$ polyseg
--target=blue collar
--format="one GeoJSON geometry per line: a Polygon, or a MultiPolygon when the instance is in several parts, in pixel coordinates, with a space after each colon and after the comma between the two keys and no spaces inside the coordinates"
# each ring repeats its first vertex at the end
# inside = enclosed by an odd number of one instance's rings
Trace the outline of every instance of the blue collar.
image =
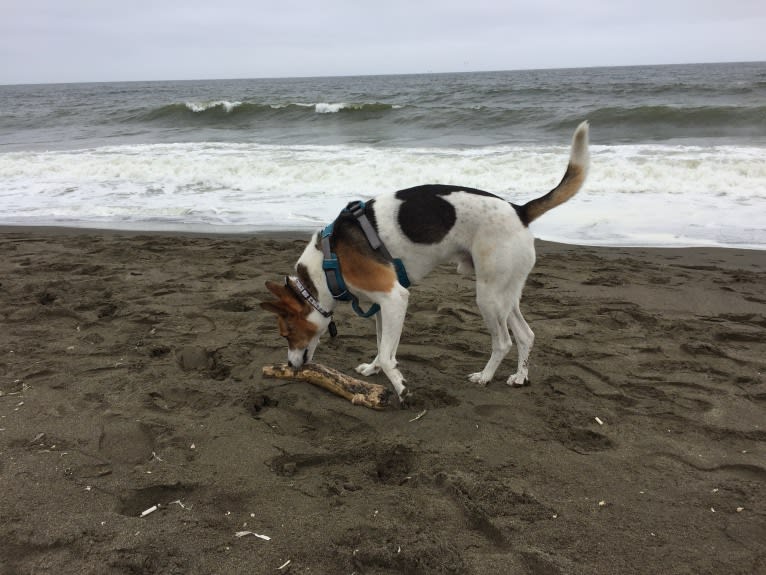
{"type": "MultiPolygon", "coordinates": [[[[324,228],[321,234],[321,248],[324,256],[323,267],[328,287],[334,299],[341,301],[351,301],[353,310],[361,317],[371,317],[380,311],[380,305],[374,304],[366,311],[361,310],[357,296],[349,292],[342,275],[339,262],[335,253],[331,251],[330,245],[335,223],[335,221],[324,228]]],[[[403,263],[399,258],[393,258],[385,247],[375,229],[370,222],[365,213],[365,203],[361,201],[350,202],[340,215],[351,214],[358,222],[373,250],[379,251],[387,259],[391,260],[395,268],[399,283],[406,288],[411,285],[403,263]]]]}

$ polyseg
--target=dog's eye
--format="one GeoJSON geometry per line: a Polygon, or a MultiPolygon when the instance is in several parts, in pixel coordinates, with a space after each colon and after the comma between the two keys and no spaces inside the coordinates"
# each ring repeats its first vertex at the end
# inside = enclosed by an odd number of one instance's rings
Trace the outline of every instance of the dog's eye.
{"type": "Polygon", "coordinates": [[[281,318],[279,318],[278,324],[280,337],[287,338],[291,335],[292,329],[288,322],[281,318]]]}

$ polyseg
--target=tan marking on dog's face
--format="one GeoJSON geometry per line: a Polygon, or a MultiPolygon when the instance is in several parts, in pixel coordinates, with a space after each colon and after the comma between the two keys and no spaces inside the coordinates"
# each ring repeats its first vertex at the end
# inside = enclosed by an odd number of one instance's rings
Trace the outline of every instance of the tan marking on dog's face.
{"type": "Polygon", "coordinates": [[[283,317],[278,315],[279,334],[287,339],[289,349],[304,349],[308,347],[318,330],[317,326],[307,320],[304,316],[296,315],[290,315],[283,317]]]}
{"type": "Polygon", "coordinates": [[[268,302],[263,302],[259,305],[266,311],[276,314],[280,336],[287,339],[289,349],[305,349],[316,335],[319,327],[307,319],[312,310],[311,306],[306,302],[299,301],[290,289],[282,285],[271,282],[266,282],[266,287],[279,298],[278,301],[268,302]]]}
{"type": "Polygon", "coordinates": [[[374,260],[345,245],[336,245],[336,252],[345,281],[359,289],[371,292],[391,292],[397,280],[396,274],[392,266],[374,260]]]}

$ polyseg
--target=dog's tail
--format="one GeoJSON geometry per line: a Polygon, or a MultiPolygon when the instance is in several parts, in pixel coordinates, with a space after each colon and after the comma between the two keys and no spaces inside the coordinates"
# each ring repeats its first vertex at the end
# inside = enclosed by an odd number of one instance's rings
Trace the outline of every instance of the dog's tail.
{"type": "Polygon", "coordinates": [[[580,188],[585,180],[589,165],[589,153],[588,142],[589,126],[587,120],[578,126],[573,137],[569,163],[565,174],[558,186],[546,194],[517,208],[520,217],[525,226],[553,208],[569,200],[580,188]]]}

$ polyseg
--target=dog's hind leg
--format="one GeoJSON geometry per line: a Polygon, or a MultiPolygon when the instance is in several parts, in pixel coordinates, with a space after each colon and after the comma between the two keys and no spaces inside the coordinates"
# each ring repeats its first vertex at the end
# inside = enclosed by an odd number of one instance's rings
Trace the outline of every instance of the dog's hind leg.
{"type": "Polygon", "coordinates": [[[491,381],[496,371],[512,346],[512,342],[506,321],[507,309],[503,304],[500,294],[494,293],[493,286],[483,285],[477,282],[477,302],[487,327],[490,333],[492,342],[492,349],[490,358],[482,371],[469,375],[469,380],[474,383],[485,385],[491,381]]]}
{"type": "Polygon", "coordinates": [[[512,332],[517,346],[518,358],[518,366],[516,374],[509,377],[507,384],[513,386],[519,386],[528,385],[529,381],[528,378],[529,356],[534,340],[534,334],[522,315],[517,302],[513,307],[508,317],[507,322],[512,332]]]}

